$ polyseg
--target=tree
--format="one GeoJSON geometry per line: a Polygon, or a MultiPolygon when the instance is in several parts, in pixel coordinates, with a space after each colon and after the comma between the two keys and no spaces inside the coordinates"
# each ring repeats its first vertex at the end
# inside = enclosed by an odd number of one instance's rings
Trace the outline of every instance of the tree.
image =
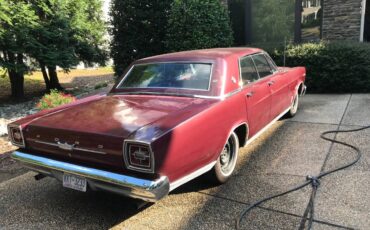
{"type": "Polygon", "coordinates": [[[19,0],[0,0],[0,53],[1,51],[0,60],[0,67],[5,69],[8,74],[11,84],[11,96],[16,99],[24,98],[24,73],[28,70],[27,66],[24,62],[25,52],[29,49],[34,46],[36,42],[32,35],[32,30],[38,26],[37,17],[32,9],[32,5],[19,0]]]}
{"type": "Polygon", "coordinates": [[[220,0],[175,0],[172,5],[170,15],[168,21],[167,35],[166,39],[167,48],[172,51],[176,51],[207,48],[220,47],[227,47],[233,45],[233,35],[227,10],[220,0]]]}
{"type": "Polygon", "coordinates": [[[293,0],[284,1],[268,0],[261,1],[259,0],[252,0],[252,12],[253,17],[252,24],[252,41],[255,43],[282,43],[286,40],[292,40],[294,37],[295,9],[295,1],[293,0]]]}
{"type": "Polygon", "coordinates": [[[110,33],[112,37],[111,48],[111,55],[114,61],[114,68],[116,75],[120,76],[128,65],[133,61],[137,59],[162,53],[166,51],[164,42],[169,11],[172,0],[143,0],[139,1],[135,0],[112,0],[110,9],[111,23],[110,33]]]}
{"type": "Polygon", "coordinates": [[[104,64],[107,59],[107,55],[104,36],[106,35],[105,23],[102,18],[102,0],[0,0],[0,67],[5,68],[9,76],[12,90],[12,97],[21,99],[24,95],[24,73],[29,69],[24,60],[27,57],[36,60],[40,67],[48,90],[53,89],[61,89],[57,75],[56,67],[58,66],[67,71],[81,61],[85,62],[89,64],[95,63],[104,64]]]}
{"type": "Polygon", "coordinates": [[[41,26],[36,29],[34,34],[37,36],[37,40],[41,45],[32,50],[31,56],[37,60],[40,66],[48,92],[51,89],[62,89],[59,83],[57,75],[56,65],[67,71],[81,61],[90,64],[95,63],[104,64],[107,59],[107,53],[104,46],[105,42],[104,38],[106,30],[104,21],[102,19],[102,4],[101,0],[83,0],[69,1],[43,0],[41,1],[35,1],[34,6],[39,18],[41,26]]]}

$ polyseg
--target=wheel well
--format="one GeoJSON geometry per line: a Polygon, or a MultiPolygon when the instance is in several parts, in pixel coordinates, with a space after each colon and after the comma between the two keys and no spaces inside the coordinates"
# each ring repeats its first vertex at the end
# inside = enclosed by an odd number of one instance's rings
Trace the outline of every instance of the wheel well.
{"type": "Polygon", "coordinates": [[[238,138],[239,144],[239,146],[244,146],[246,144],[247,138],[247,125],[245,124],[241,124],[243,125],[238,126],[234,131],[236,134],[238,138]]]}

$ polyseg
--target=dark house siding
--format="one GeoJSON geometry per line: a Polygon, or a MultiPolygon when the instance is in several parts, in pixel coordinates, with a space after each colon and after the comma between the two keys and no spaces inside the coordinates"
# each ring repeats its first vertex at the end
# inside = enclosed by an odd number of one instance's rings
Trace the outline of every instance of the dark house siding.
{"type": "Polygon", "coordinates": [[[361,17],[361,0],[323,0],[323,11],[322,34],[322,38],[326,40],[352,40],[359,41],[360,37],[361,17]]]}

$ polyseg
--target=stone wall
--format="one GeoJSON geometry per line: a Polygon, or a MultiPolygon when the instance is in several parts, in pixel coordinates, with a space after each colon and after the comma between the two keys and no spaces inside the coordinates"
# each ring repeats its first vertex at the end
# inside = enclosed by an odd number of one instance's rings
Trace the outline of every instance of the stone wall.
{"type": "Polygon", "coordinates": [[[323,0],[323,17],[322,34],[322,38],[328,40],[350,40],[359,41],[360,37],[361,17],[361,6],[362,0],[323,0]]]}

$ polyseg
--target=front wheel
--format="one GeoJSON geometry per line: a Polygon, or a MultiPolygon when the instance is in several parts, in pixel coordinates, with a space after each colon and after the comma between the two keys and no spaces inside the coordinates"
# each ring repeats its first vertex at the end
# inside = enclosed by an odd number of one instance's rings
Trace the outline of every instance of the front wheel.
{"type": "Polygon", "coordinates": [[[235,168],[239,149],[239,143],[237,135],[233,132],[232,132],[227,141],[220,155],[217,160],[217,162],[213,169],[209,172],[213,180],[220,184],[224,183],[229,179],[233,172],[235,168]]]}

